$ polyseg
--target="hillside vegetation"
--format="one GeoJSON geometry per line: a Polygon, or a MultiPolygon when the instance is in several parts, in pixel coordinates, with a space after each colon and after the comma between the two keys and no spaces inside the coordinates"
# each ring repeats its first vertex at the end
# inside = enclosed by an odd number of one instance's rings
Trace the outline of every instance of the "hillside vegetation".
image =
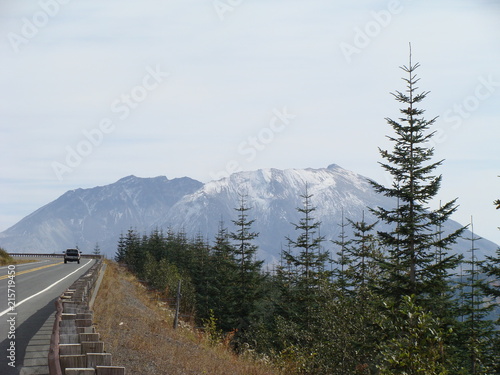
{"type": "Polygon", "coordinates": [[[257,360],[249,356],[236,356],[227,346],[223,339],[219,340],[209,332],[204,333],[183,322],[177,330],[173,329],[173,312],[158,300],[158,294],[149,290],[124,268],[113,262],[108,262],[104,278],[94,307],[96,323],[106,345],[106,351],[113,354],[113,364],[125,366],[128,374],[215,374],[268,375],[280,373],[263,360],[257,360]]]}
{"type": "MultiPolygon", "coordinates": [[[[457,375],[500,374],[500,320],[492,312],[499,302],[500,249],[481,262],[476,254],[478,238],[471,227],[468,252],[462,256],[454,250],[458,240],[466,236],[464,226],[447,233],[443,226],[458,208],[456,199],[441,202],[439,208],[429,209],[431,201],[436,199],[443,178],[435,171],[444,161],[432,161],[434,149],[427,147],[434,133],[431,128],[436,119],[426,120],[419,106],[429,93],[417,93],[416,64],[411,63],[411,55],[409,64],[404,67],[406,89],[392,94],[402,105],[399,120],[386,119],[393,131],[390,137],[394,150],[380,150],[382,168],[392,177],[393,183],[387,186],[369,181],[379,195],[397,199],[392,207],[365,207],[377,217],[375,222],[363,216],[360,222],[340,217],[341,232],[332,249],[325,239],[322,223],[316,216],[318,209],[306,184],[301,205],[296,208],[299,218],[292,224],[294,235],[285,237],[278,263],[266,269],[257,258],[255,219],[247,198],[242,192],[230,229],[220,220],[218,233],[211,241],[200,234],[192,239],[182,232],[154,230],[148,235],[131,229],[119,238],[115,260],[122,264],[165,298],[174,298],[178,282],[182,283],[181,313],[193,316],[196,324],[209,326],[212,337],[226,337],[235,353],[244,354],[252,350],[269,359],[278,367],[290,374],[386,375],[393,374],[457,375]]],[[[209,373],[225,373],[218,369],[209,373]]]]}
{"type": "Polygon", "coordinates": [[[14,259],[7,253],[4,249],[0,248],[0,266],[4,266],[6,265],[15,263],[14,259]]]}

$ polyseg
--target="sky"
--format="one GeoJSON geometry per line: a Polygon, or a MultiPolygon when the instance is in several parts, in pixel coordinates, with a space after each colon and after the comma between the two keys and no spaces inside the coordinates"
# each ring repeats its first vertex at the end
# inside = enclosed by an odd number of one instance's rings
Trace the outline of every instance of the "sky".
{"type": "Polygon", "coordinates": [[[500,2],[493,0],[391,0],[387,1],[275,0],[85,0],[1,0],[0,15],[0,232],[69,190],[110,184],[126,176],[175,178],[187,176],[206,183],[237,171],[264,168],[323,168],[333,163],[388,185],[390,179],[380,166],[379,148],[392,150],[392,143],[386,138],[393,133],[385,118],[398,119],[400,106],[390,93],[405,90],[404,73],[398,67],[409,64],[410,42],[413,62],[421,65],[417,70],[419,91],[430,92],[421,104],[426,120],[438,117],[432,129],[436,133],[428,147],[435,147],[434,161],[445,160],[435,173],[443,176],[442,186],[432,205],[458,198],[459,208],[452,218],[466,225],[473,217],[475,233],[500,244],[500,211],[494,209],[493,201],[500,197],[500,21],[500,2]]]}

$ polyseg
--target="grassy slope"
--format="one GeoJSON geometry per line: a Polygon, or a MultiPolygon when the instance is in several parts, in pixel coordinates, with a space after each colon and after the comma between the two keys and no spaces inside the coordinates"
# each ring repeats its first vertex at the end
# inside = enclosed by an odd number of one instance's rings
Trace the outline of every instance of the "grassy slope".
{"type": "Polygon", "coordinates": [[[216,374],[267,375],[280,373],[268,364],[233,355],[224,344],[211,345],[205,336],[185,324],[177,330],[172,330],[172,311],[163,307],[157,302],[154,294],[149,292],[130,273],[110,261],[94,307],[97,329],[106,345],[105,351],[112,353],[114,365],[126,366],[128,374],[216,374]]]}

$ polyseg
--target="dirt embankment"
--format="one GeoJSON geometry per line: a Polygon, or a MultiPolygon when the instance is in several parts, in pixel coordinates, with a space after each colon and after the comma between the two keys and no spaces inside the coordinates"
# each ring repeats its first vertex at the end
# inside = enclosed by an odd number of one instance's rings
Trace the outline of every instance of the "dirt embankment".
{"type": "Polygon", "coordinates": [[[128,374],[179,374],[271,375],[280,373],[266,363],[236,356],[221,344],[214,346],[201,333],[186,325],[176,330],[171,327],[173,319],[171,310],[161,306],[154,293],[150,292],[136,280],[134,276],[113,262],[109,262],[94,308],[95,316],[94,321],[105,345],[105,350],[113,355],[113,365],[125,366],[128,374]]]}

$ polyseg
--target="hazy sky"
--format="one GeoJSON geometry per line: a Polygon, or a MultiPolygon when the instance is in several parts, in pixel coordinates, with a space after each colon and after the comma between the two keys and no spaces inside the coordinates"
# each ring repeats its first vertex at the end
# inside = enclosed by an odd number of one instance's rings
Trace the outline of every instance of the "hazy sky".
{"type": "Polygon", "coordinates": [[[409,46],[412,42],[413,60],[421,63],[419,88],[431,92],[422,104],[427,120],[437,116],[435,142],[436,160],[446,159],[437,172],[443,175],[443,184],[437,200],[448,201],[458,196],[460,207],[454,218],[465,225],[473,215],[477,233],[500,244],[500,211],[495,211],[492,201],[500,196],[500,7],[499,1],[473,0],[393,0],[389,1],[275,0],[106,0],[3,0],[0,4],[0,164],[0,232],[70,189],[105,185],[131,174],[141,177],[165,175],[169,178],[187,176],[206,182],[237,170],[254,170],[260,168],[321,168],[333,163],[384,183],[388,180],[379,165],[378,147],[392,149],[385,136],[392,133],[384,118],[399,118],[399,105],[389,93],[405,89],[400,66],[408,63],[409,46]]]}

